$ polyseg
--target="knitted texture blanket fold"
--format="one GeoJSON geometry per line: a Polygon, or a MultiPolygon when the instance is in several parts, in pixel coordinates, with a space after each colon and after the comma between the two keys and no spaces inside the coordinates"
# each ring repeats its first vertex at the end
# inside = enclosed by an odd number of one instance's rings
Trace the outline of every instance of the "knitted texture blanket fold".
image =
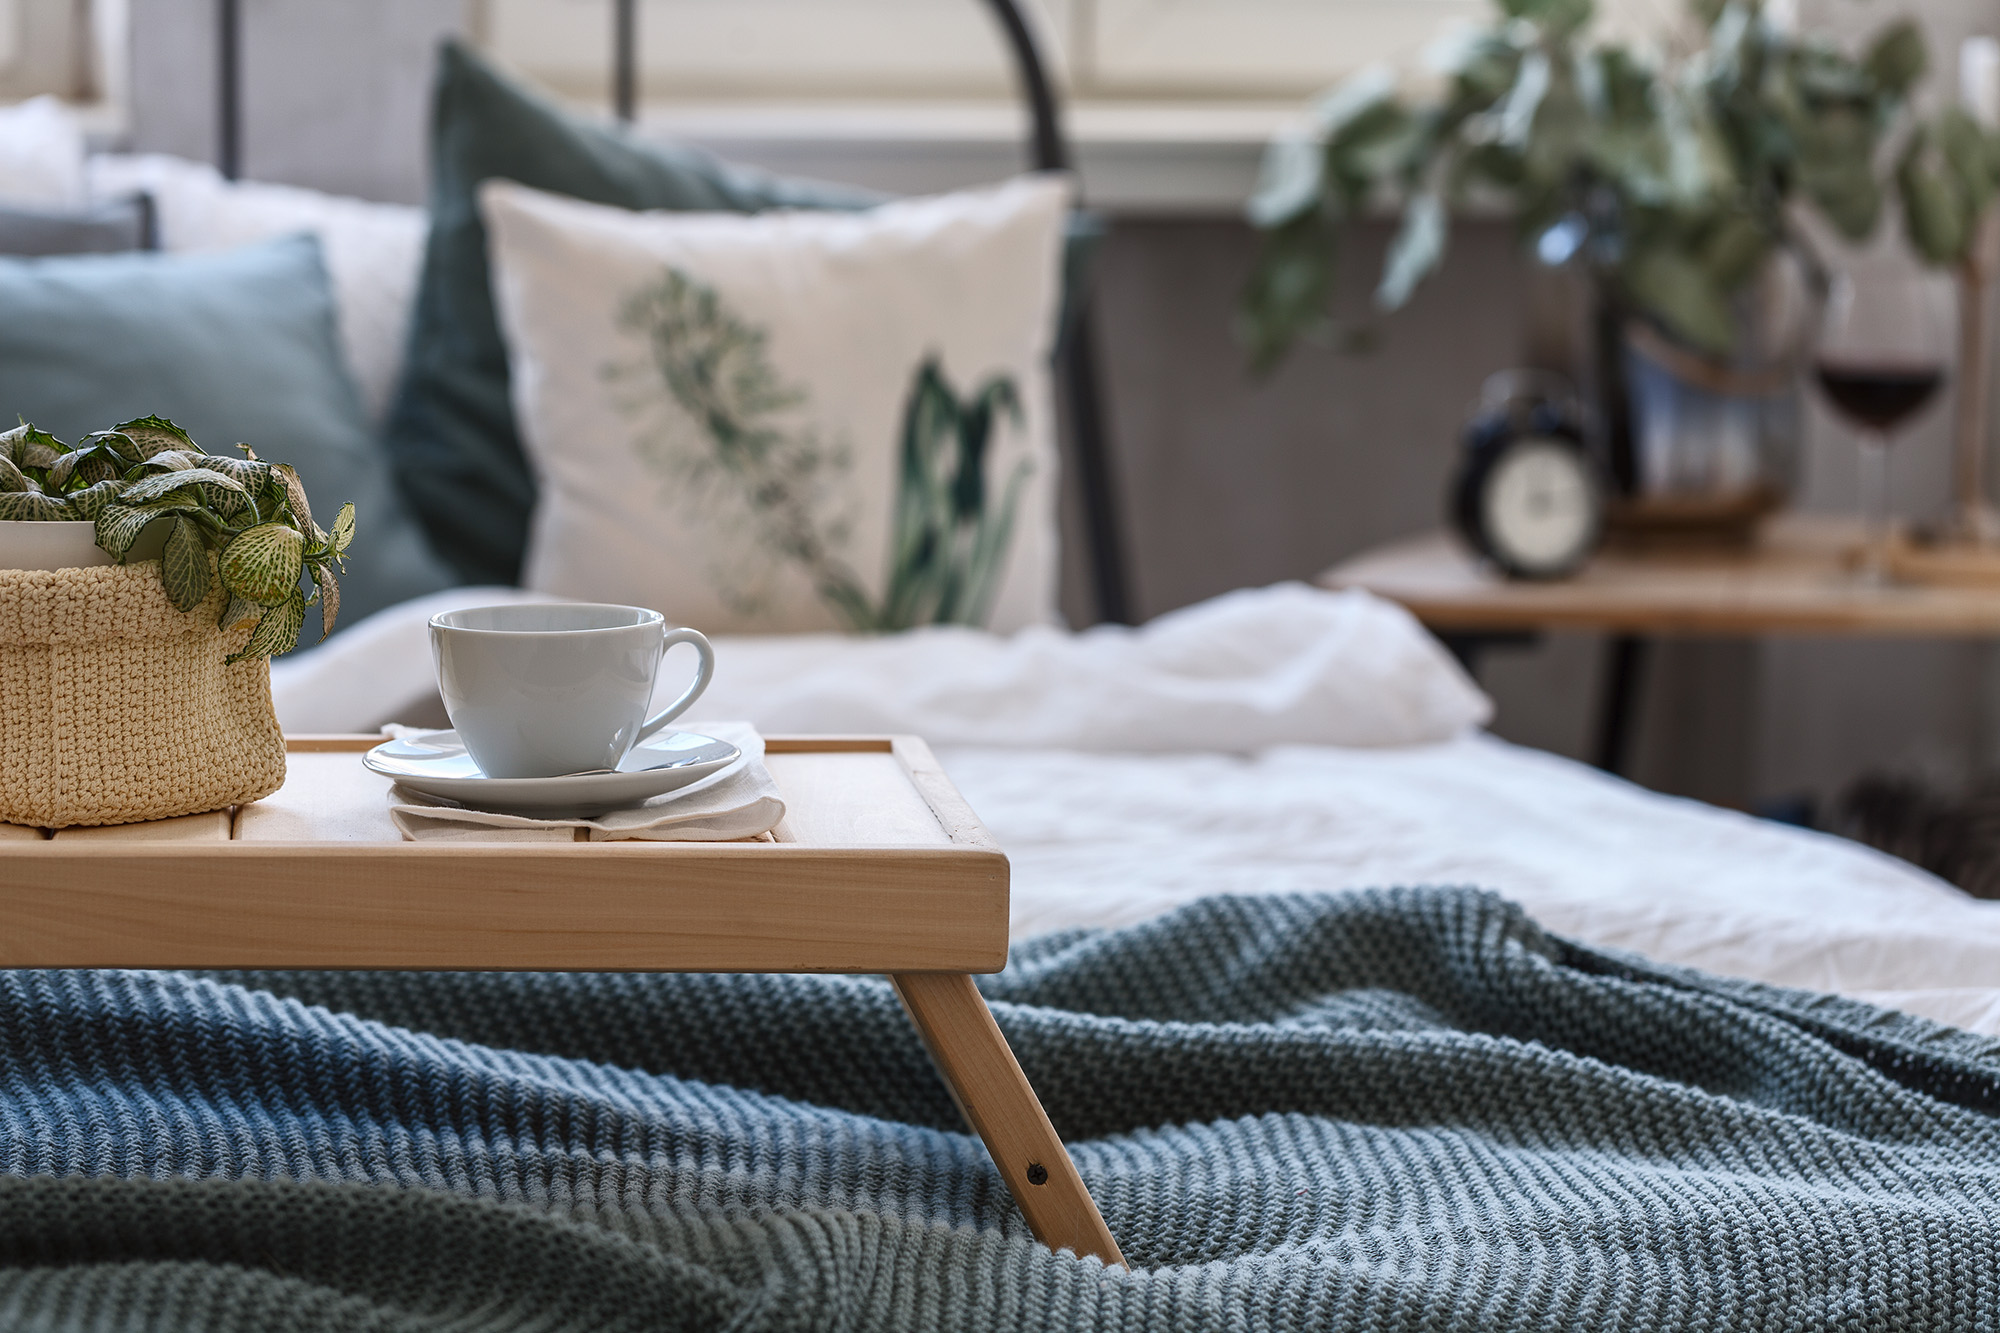
{"type": "Polygon", "coordinates": [[[1497,897],[1461,890],[1395,890],[1330,896],[1210,899],[1139,927],[1034,941],[982,988],[1133,1266],[1124,1272],[1036,1245],[885,983],[869,977],[0,972],[0,1327],[63,1329],[1005,1330],[1990,1330],[2000,1326],[2000,1043],[1842,1001],[1705,977],[1557,941],[1497,897]]]}

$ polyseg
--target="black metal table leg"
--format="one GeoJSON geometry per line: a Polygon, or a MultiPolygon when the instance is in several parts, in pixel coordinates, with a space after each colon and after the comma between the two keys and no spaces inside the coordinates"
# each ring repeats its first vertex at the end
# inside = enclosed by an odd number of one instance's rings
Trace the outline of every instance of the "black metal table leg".
{"type": "Polygon", "coordinates": [[[1649,645],[1645,638],[1630,633],[1611,636],[1607,646],[1607,663],[1604,687],[1601,693],[1594,762],[1601,770],[1624,776],[1635,728],[1635,713],[1649,645]]]}

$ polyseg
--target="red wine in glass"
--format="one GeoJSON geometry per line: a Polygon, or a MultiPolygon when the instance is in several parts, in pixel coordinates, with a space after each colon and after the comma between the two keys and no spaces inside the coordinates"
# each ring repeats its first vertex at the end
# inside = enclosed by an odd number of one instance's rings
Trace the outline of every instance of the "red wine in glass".
{"type": "Polygon", "coordinates": [[[1923,409],[1943,385],[1944,373],[1941,366],[1915,363],[1852,362],[1821,359],[1816,366],[1816,377],[1832,403],[1851,423],[1887,441],[1897,427],[1923,409]]]}
{"type": "Polygon", "coordinates": [[[1860,431],[1863,495],[1873,493],[1858,573],[1864,586],[1886,585],[1895,539],[1890,500],[1889,443],[1937,397],[1944,381],[1951,343],[1949,289],[1903,265],[1858,261],[1830,282],[1815,358],[1815,377],[1836,411],[1860,431]]]}

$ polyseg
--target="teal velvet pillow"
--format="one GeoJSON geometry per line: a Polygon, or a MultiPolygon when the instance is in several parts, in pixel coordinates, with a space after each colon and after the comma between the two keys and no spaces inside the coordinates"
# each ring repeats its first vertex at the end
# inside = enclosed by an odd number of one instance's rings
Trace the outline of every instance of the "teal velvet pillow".
{"type": "Polygon", "coordinates": [[[771,207],[854,208],[881,202],[881,196],[856,189],[783,179],[721,162],[696,150],[646,144],[561,110],[511,82],[456,42],[442,47],[433,107],[431,227],[401,391],[387,428],[388,449],[403,490],[438,551],[468,582],[517,582],[535,490],[510,405],[507,355],[489,286],[486,233],[476,204],[479,184],[494,177],[596,203],[639,209],[757,212],[771,207]]]}
{"type": "Polygon", "coordinates": [[[0,260],[0,422],[24,418],[68,441],[121,421],[155,413],[173,419],[209,452],[234,454],[235,442],[247,441],[267,460],[295,465],[325,517],[349,500],[357,507],[357,537],[342,584],[341,624],[453,583],[402,504],[380,447],[372,437],[336,340],[334,301],[316,238],[303,234],[227,252],[188,254],[143,253],[0,260]]]}

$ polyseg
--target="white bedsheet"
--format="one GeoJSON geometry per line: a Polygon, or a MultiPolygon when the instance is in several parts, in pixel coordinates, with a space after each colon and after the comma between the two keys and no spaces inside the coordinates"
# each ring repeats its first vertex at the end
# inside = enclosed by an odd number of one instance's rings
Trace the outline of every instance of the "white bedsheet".
{"type": "Polygon", "coordinates": [[[1984,1032],[2000,1034],[2000,903],[1978,902],[1901,861],[1836,838],[1660,795],[1555,756],[1474,734],[1440,744],[1373,750],[1283,746],[1252,755],[1137,756],[960,748],[939,751],[945,767],[1008,853],[1013,865],[1012,924],[1017,937],[1065,927],[1133,922],[1205,894],[1317,891],[1392,884],[1460,884],[1491,888],[1523,904],[1546,928],[1572,938],[1745,978],[1841,993],[1984,1032]]]}
{"type": "MultiPolygon", "coordinates": [[[[1447,739],[1490,719],[1491,703],[1405,610],[1361,592],[1332,593],[1286,584],[1236,592],[1161,617],[1138,630],[1107,626],[1078,634],[1038,627],[1006,638],[960,628],[936,628],[883,637],[814,635],[718,638],[716,680],[697,707],[701,717],[750,718],[766,731],[916,733],[936,744],[975,744],[1110,751],[1251,751],[1278,743],[1391,746],[1447,739]]],[[[344,631],[326,644],[273,664],[273,686],[280,718],[289,731],[331,731],[379,724],[435,692],[426,623],[437,611],[507,601],[550,600],[509,588],[457,588],[390,608],[344,631]]],[[[693,653],[682,650],[688,666],[663,670],[659,696],[670,700],[684,687],[693,653]]]]}
{"type": "MultiPolygon", "coordinates": [[[[1648,792],[1571,762],[1478,733],[1489,706],[1440,649],[1399,610],[1355,593],[1335,596],[1292,586],[1229,595],[1134,631],[1034,632],[1006,640],[954,630],[863,641],[828,637],[721,641],[717,685],[698,710],[704,717],[745,717],[768,731],[908,730],[930,736],[948,770],[1012,857],[1014,934],[1135,921],[1204,894],[1321,891],[1395,883],[1469,883],[1505,893],[1559,934],[1736,976],[1839,992],[1987,1033],[2000,1034],[2000,903],[1977,903],[1919,870],[1851,843],[1648,792]]],[[[505,590],[461,589],[383,612],[315,650],[273,667],[280,718],[290,730],[345,730],[380,723],[433,691],[424,620],[439,608],[525,596],[505,590]]]]}

